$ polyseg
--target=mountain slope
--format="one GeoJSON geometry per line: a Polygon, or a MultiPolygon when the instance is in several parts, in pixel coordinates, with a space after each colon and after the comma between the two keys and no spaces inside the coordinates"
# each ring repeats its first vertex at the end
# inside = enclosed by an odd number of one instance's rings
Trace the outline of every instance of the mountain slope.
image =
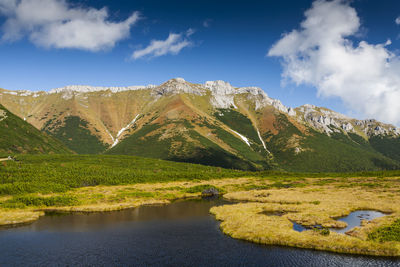
{"type": "Polygon", "coordinates": [[[71,151],[65,147],[62,143],[55,139],[40,131],[22,119],[14,115],[0,104],[0,153],[4,154],[21,153],[39,154],[50,153],[71,153],[71,151]]]}
{"type": "Polygon", "coordinates": [[[294,109],[286,107],[278,100],[270,98],[264,91],[256,87],[248,87],[236,88],[223,81],[213,81],[202,84],[194,84],[177,77],[158,86],[108,87],[70,86],[46,92],[12,91],[0,90],[0,99],[3,104],[36,127],[57,138],[71,149],[79,153],[125,154],[248,170],[281,169],[296,171],[346,171],[392,169],[400,168],[400,129],[374,120],[357,120],[324,108],[306,105],[294,109]]]}

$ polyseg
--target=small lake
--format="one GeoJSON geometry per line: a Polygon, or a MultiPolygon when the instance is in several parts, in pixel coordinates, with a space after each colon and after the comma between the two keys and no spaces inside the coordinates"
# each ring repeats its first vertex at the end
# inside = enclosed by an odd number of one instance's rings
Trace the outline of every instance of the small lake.
{"type": "Polygon", "coordinates": [[[360,210],[352,212],[347,216],[336,219],[339,221],[343,221],[347,223],[347,227],[345,228],[340,229],[336,228],[330,228],[330,230],[340,233],[345,233],[350,230],[361,225],[361,221],[364,220],[372,220],[386,215],[387,214],[378,211],[368,210],[360,210]]]}
{"type": "Polygon", "coordinates": [[[257,245],[252,243],[233,239],[223,234],[219,228],[219,222],[208,212],[212,206],[224,204],[226,202],[218,200],[199,200],[181,201],[165,206],[147,206],[127,210],[104,213],[48,215],[31,224],[13,228],[3,228],[0,232],[0,266],[158,266],[400,266],[400,259],[381,258],[347,255],[286,247],[257,245]]]}

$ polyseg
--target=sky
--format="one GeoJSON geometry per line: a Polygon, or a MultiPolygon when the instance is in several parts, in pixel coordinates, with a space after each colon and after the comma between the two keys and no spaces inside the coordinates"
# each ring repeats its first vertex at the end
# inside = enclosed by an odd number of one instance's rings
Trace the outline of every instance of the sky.
{"type": "Polygon", "coordinates": [[[159,84],[174,77],[182,77],[189,82],[200,83],[210,80],[222,80],[230,82],[234,86],[259,86],[271,97],[279,99],[287,106],[296,107],[307,103],[326,107],[356,118],[374,118],[400,126],[400,1],[392,0],[317,1],[305,0],[290,1],[220,0],[134,0],[0,0],[0,88],[12,90],[48,90],[69,85],[120,86],[159,84]]]}

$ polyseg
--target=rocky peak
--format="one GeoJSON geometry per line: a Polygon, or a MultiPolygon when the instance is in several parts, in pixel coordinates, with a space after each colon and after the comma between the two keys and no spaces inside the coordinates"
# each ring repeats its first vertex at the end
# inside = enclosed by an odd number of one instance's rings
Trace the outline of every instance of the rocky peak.
{"type": "Polygon", "coordinates": [[[293,116],[296,114],[294,110],[287,107],[282,104],[280,100],[270,98],[261,88],[257,87],[248,87],[234,88],[230,83],[220,80],[215,81],[207,81],[204,86],[211,91],[213,97],[211,101],[214,107],[221,108],[228,108],[232,107],[236,108],[234,101],[234,96],[238,94],[248,94],[248,99],[254,101],[256,110],[263,107],[267,105],[271,105],[280,111],[286,113],[290,113],[289,115],[293,116]]]}
{"type": "Polygon", "coordinates": [[[335,132],[341,132],[340,128],[341,129],[347,132],[353,132],[354,128],[349,118],[339,113],[337,113],[328,109],[317,107],[314,105],[306,104],[297,108],[298,112],[303,113],[302,119],[313,127],[329,135],[330,133],[335,132]]]}
{"type": "Polygon", "coordinates": [[[302,119],[313,127],[326,133],[329,135],[330,133],[343,131],[348,132],[355,132],[360,131],[368,136],[383,135],[387,135],[400,136],[400,130],[392,125],[381,123],[373,119],[362,120],[358,120],[350,118],[344,115],[325,108],[317,107],[313,105],[306,104],[297,108],[297,112],[303,113],[302,119]]]}
{"type": "Polygon", "coordinates": [[[159,86],[155,88],[153,94],[157,96],[161,96],[171,94],[187,93],[190,94],[203,95],[205,92],[205,90],[199,87],[194,85],[187,82],[182,78],[175,78],[170,80],[169,80],[159,86]]]}
{"type": "Polygon", "coordinates": [[[230,83],[220,80],[216,80],[218,81],[208,81],[204,84],[205,88],[209,89],[212,93],[214,95],[225,95],[234,94],[236,93],[236,89],[233,87],[232,87],[230,83]]]}
{"type": "Polygon", "coordinates": [[[216,80],[218,81],[207,81],[204,85],[204,87],[211,91],[212,98],[211,99],[211,103],[214,107],[219,108],[230,108],[232,107],[237,108],[234,102],[234,96],[236,92],[236,89],[230,85],[230,83],[220,80],[216,80]]]}

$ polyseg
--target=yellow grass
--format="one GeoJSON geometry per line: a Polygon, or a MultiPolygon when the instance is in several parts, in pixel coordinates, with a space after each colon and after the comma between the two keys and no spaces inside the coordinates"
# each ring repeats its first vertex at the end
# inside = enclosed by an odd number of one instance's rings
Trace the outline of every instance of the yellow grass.
{"type": "MultiPolygon", "coordinates": [[[[251,178],[237,178],[233,179],[219,179],[208,181],[194,181],[186,182],[186,181],[162,183],[146,183],[129,185],[107,186],[98,186],[78,188],[65,193],[62,193],[78,198],[79,205],[69,206],[47,207],[32,207],[21,209],[8,209],[0,208],[0,225],[12,225],[31,222],[37,220],[40,216],[44,215],[44,211],[73,212],[97,212],[112,211],[131,208],[135,208],[144,205],[165,205],[176,199],[193,198],[199,197],[202,193],[186,193],[185,189],[195,186],[200,185],[208,184],[222,188],[236,188],[242,184],[245,184],[252,180],[251,178]]],[[[33,195],[44,197],[61,195],[55,193],[46,195],[35,194],[33,195]]],[[[5,196],[0,198],[0,201],[5,201],[12,198],[12,196],[5,196]]]]}
{"type": "MultiPolygon", "coordinates": [[[[8,225],[31,222],[44,215],[44,211],[75,212],[94,212],[118,210],[137,207],[143,205],[162,205],[167,204],[176,199],[200,197],[200,192],[188,193],[188,188],[200,185],[208,184],[219,188],[225,192],[224,198],[239,202],[228,205],[214,207],[210,210],[221,223],[221,230],[231,237],[263,244],[281,245],[339,252],[371,255],[400,256],[400,244],[396,242],[379,243],[367,240],[368,234],[380,226],[389,224],[400,217],[400,178],[341,178],[279,179],[281,184],[295,186],[291,188],[284,188],[275,184],[277,180],[247,177],[246,178],[219,179],[207,181],[185,181],[161,183],[148,183],[113,186],[100,186],[79,188],[62,194],[77,197],[79,204],[72,206],[50,207],[30,207],[23,209],[0,209],[0,225],[8,225]],[[346,223],[335,220],[336,217],[344,216],[355,210],[376,210],[391,214],[368,222],[363,222],[363,226],[355,229],[349,235],[339,234],[331,231],[329,235],[325,236],[315,231],[296,232],[292,228],[294,222],[307,226],[320,225],[327,227],[345,227],[346,223]],[[275,211],[282,216],[276,216],[275,211]]],[[[6,201],[13,196],[2,196],[0,201],[6,201]]],[[[37,195],[43,197],[61,195],[60,194],[37,195]]]]}
{"type": "Polygon", "coordinates": [[[44,215],[44,211],[35,211],[17,210],[14,210],[10,211],[0,211],[0,225],[14,225],[18,224],[29,223],[39,219],[40,216],[44,215]]]}
{"type": "MultiPolygon", "coordinates": [[[[227,193],[223,196],[230,200],[241,201],[241,203],[216,207],[211,208],[211,213],[215,215],[218,220],[223,221],[220,226],[224,233],[234,238],[242,239],[258,243],[280,245],[348,253],[389,256],[400,256],[400,243],[396,242],[379,243],[367,240],[368,233],[380,226],[391,222],[400,217],[400,200],[398,179],[384,181],[382,185],[372,188],[361,186],[344,187],[343,181],[338,180],[328,185],[320,186],[310,185],[311,179],[306,181],[307,186],[294,188],[244,191],[227,193]],[[332,231],[326,237],[319,232],[314,230],[300,232],[294,231],[292,221],[306,226],[321,225],[325,227],[334,227],[341,228],[346,227],[346,223],[335,220],[335,218],[347,215],[351,212],[358,210],[376,210],[391,214],[369,221],[364,221],[362,227],[358,227],[348,234],[340,234],[332,231]],[[282,216],[271,215],[271,212],[282,211],[282,216]]],[[[351,179],[351,182],[365,183],[365,179],[351,179]]],[[[375,182],[382,182],[375,179],[375,182]]]]}

